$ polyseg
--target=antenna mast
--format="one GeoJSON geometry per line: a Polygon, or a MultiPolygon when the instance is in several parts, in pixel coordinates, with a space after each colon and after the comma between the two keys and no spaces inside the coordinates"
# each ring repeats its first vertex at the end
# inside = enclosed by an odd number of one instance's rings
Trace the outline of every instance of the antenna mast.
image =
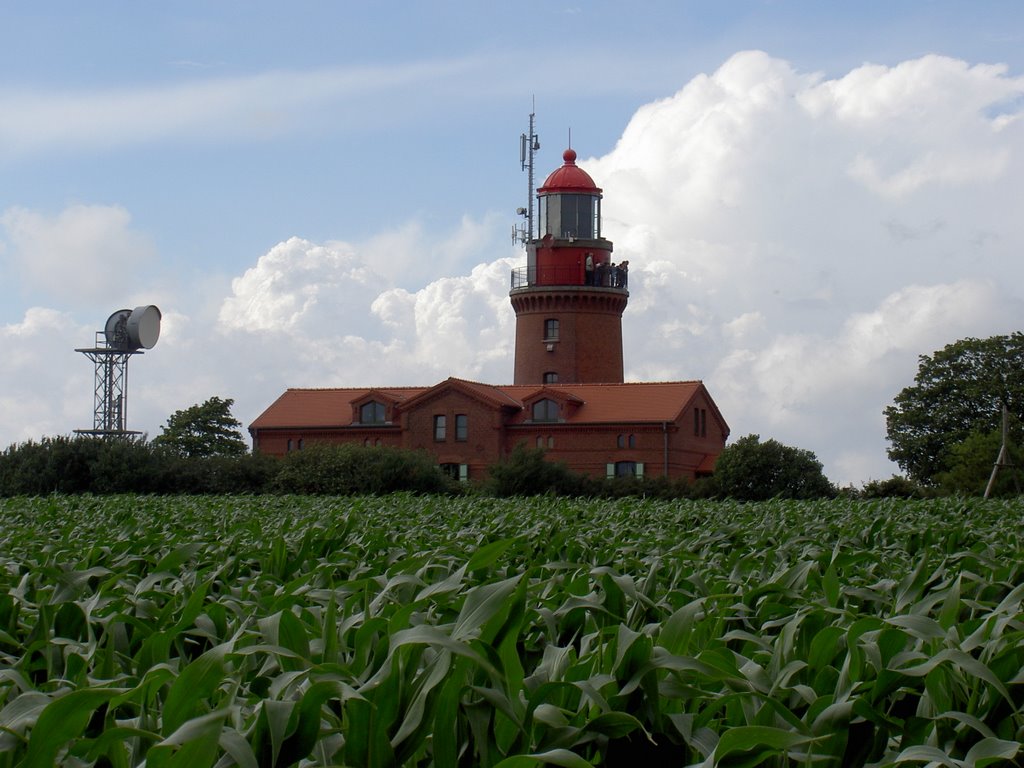
{"type": "Polygon", "coordinates": [[[127,395],[127,365],[131,357],[153,347],[159,338],[161,314],[157,307],[150,305],[115,311],[108,319],[104,330],[97,331],[94,347],[75,349],[87,357],[94,365],[94,410],[93,429],[75,429],[76,433],[108,438],[136,435],[141,433],[126,428],[127,395]]]}
{"type": "Polygon", "coordinates": [[[528,184],[527,207],[517,209],[517,213],[526,218],[526,223],[515,228],[513,234],[513,241],[528,244],[534,237],[534,208],[533,204],[534,188],[534,167],[535,153],[540,149],[539,138],[535,132],[535,114],[532,110],[529,116],[529,132],[521,134],[520,141],[520,151],[521,169],[528,171],[528,184]]]}

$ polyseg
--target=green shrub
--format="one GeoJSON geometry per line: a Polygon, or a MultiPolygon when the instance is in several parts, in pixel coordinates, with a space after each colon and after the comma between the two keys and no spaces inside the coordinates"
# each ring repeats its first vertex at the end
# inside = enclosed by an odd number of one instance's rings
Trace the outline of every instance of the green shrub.
{"type": "Polygon", "coordinates": [[[10,446],[0,456],[0,496],[39,495],[54,493],[65,493],[146,491],[152,469],[152,453],[148,445],[140,439],[130,438],[108,440],[87,436],[57,436],[10,446]]]}
{"type": "Polygon", "coordinates": [[[751,434],[724,448],[715,465],[715,484],[722,495],[739,500],[754,501],[775,498],[807,499],[833,497],[837,491],[823,474],[822,465],[811,451],[787,446],[773,439],[761,443],[758,435],[751,434]]]}
{"type": "Polygon", "coordinates": [[[148,493],[165,494],[258,493],[267,491],[281,464],[275,459],[261,455],[219,456],[204,458],[188,458],[133,437],[106,439],[88,436],[46,438],[11,446],[0,455],[0,496],[34,496],[55,493],[80,494],[148,493]]]}
{"type": "Polygon", "coordinates": [[[873,480],[865,483],[858,496],[868,499],[879,498],[891,498],[920,499],[928,496],[920,485],[902,476],[895,475],[885,481],[873,480]]]}
{"type": "Polygon", "coordinates": [[[489,494],[500,497],[548,494],[576,496],[593,494],[588,492],[590,484],[580,476],[570,471],[564,463],[546,461],[544,449],[531,449],[523,443],[519,443],[513,450],[506,460],[490,467],[485,489],[489,494]]]}
{"type": "Polygon", "coordinates": [[[285,457],[273,483],[275,489],[286,493],[343,495],[358,494],[381,494],[397,491],[410,491],[424,493],[453,491],[453,482],[444,475],[431,456],[425,453],[385,447],[366,447],[355,444],[312,443],[302,450],[290,453],[285,457]]]}

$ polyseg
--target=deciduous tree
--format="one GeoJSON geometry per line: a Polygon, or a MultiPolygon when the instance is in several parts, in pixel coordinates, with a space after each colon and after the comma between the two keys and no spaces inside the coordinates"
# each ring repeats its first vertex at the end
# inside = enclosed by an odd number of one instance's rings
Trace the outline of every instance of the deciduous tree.
{"type": "Polygon", "coordinates": [[[248,449],[240,429],[241,423],[231,415],[230,409],[234,402],[232,398],[224,399],[215,396],[202,403],[173,413],[169,418],[160,435],[152,441],[155,446],[165,447],[183,456],[190,457],[235,456],[245,454],[248,449]]]}
{"type": "MultiPolygon", "coordinates": [[[[952,471],[954,461],[963,462],[962,452],[954,457],[953,448],[962,444],[974,433],[987,434],[1000,429],[1002,409],[1006,405],[1017,426],[1024,415],[1024,333],[1016,333],[983,339],[967,338],[948,345],[930,356],[922,354],[914,384],[902,390],[884,411],[890,445],[888,454],[912,480],[928,484],[938,484],[940,475],[952,471]]],[[[994,454],[986,459],[990,468],[996,458],[994,454]]],[[[981,446],[976,438],[969,445],[981,446]]]]}
{"type": "Polygon", "coordinates": [[[823,466],[812,451],[787,446],[773,439],[761,442],[758,434],[751,434],[738,440],[724,449],[716,461],[714,479],[717,487],[723,494],[736,499],[756,501],[778,497],[801,499],[827,497],[835,494],[835,488],[823,473],[823,466]]]}

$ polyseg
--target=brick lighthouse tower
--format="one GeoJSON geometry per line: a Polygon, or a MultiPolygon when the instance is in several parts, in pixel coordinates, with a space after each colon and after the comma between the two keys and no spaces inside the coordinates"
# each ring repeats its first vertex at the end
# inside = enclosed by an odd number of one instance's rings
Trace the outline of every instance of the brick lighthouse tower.
{"type": "MultiPolygon", "coordinates": [[[[510,298],[516,317],[514,380],[515,385],[624,382],[621,318],[628,301],[626,269],[611,262],[612,243],[601,235],[601,191],[587,172],[576,165],[576,152],[570,148],[563,153],[563,165],[550,174],[538,190],[538,233],[522,232],[527,252],[527,265],[512,271],[510,298]]],[[[532,153],[536,146],[531,119],[530,160],[532,186],[532,153]]],[[[533,229],[531,207],[528,228],[533,229]]]]}

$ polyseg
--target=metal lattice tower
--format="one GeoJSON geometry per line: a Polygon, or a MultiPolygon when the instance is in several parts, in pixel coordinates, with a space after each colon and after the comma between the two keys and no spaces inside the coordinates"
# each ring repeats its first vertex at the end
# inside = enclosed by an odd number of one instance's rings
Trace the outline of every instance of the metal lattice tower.
{"type": "Polygon", "coordinates": [[[94,394],[93,429],[74,430],[79,434],[88,434],[105,437],[140,434],[126,429],[128,362],[131,356],[142,353],[138,351],[127,351],[107,344],[103,332],[96,332],[96,347],[75,349],[94,363],[94,394]]]}
{"type": "Polygon", "coordinates": [[[116,311],[108,319],[103,331],[96,331],[95,346],[74,350],[85,355],[94,365],[94,404],[92,429],[75,430],[76,433],[105,437],[116,437],[142,434],[140,432],[126,429],[128,362],[131,357],[153,347],[159,337],[161,314],[157,307],[150,305],[116,311]]]}

